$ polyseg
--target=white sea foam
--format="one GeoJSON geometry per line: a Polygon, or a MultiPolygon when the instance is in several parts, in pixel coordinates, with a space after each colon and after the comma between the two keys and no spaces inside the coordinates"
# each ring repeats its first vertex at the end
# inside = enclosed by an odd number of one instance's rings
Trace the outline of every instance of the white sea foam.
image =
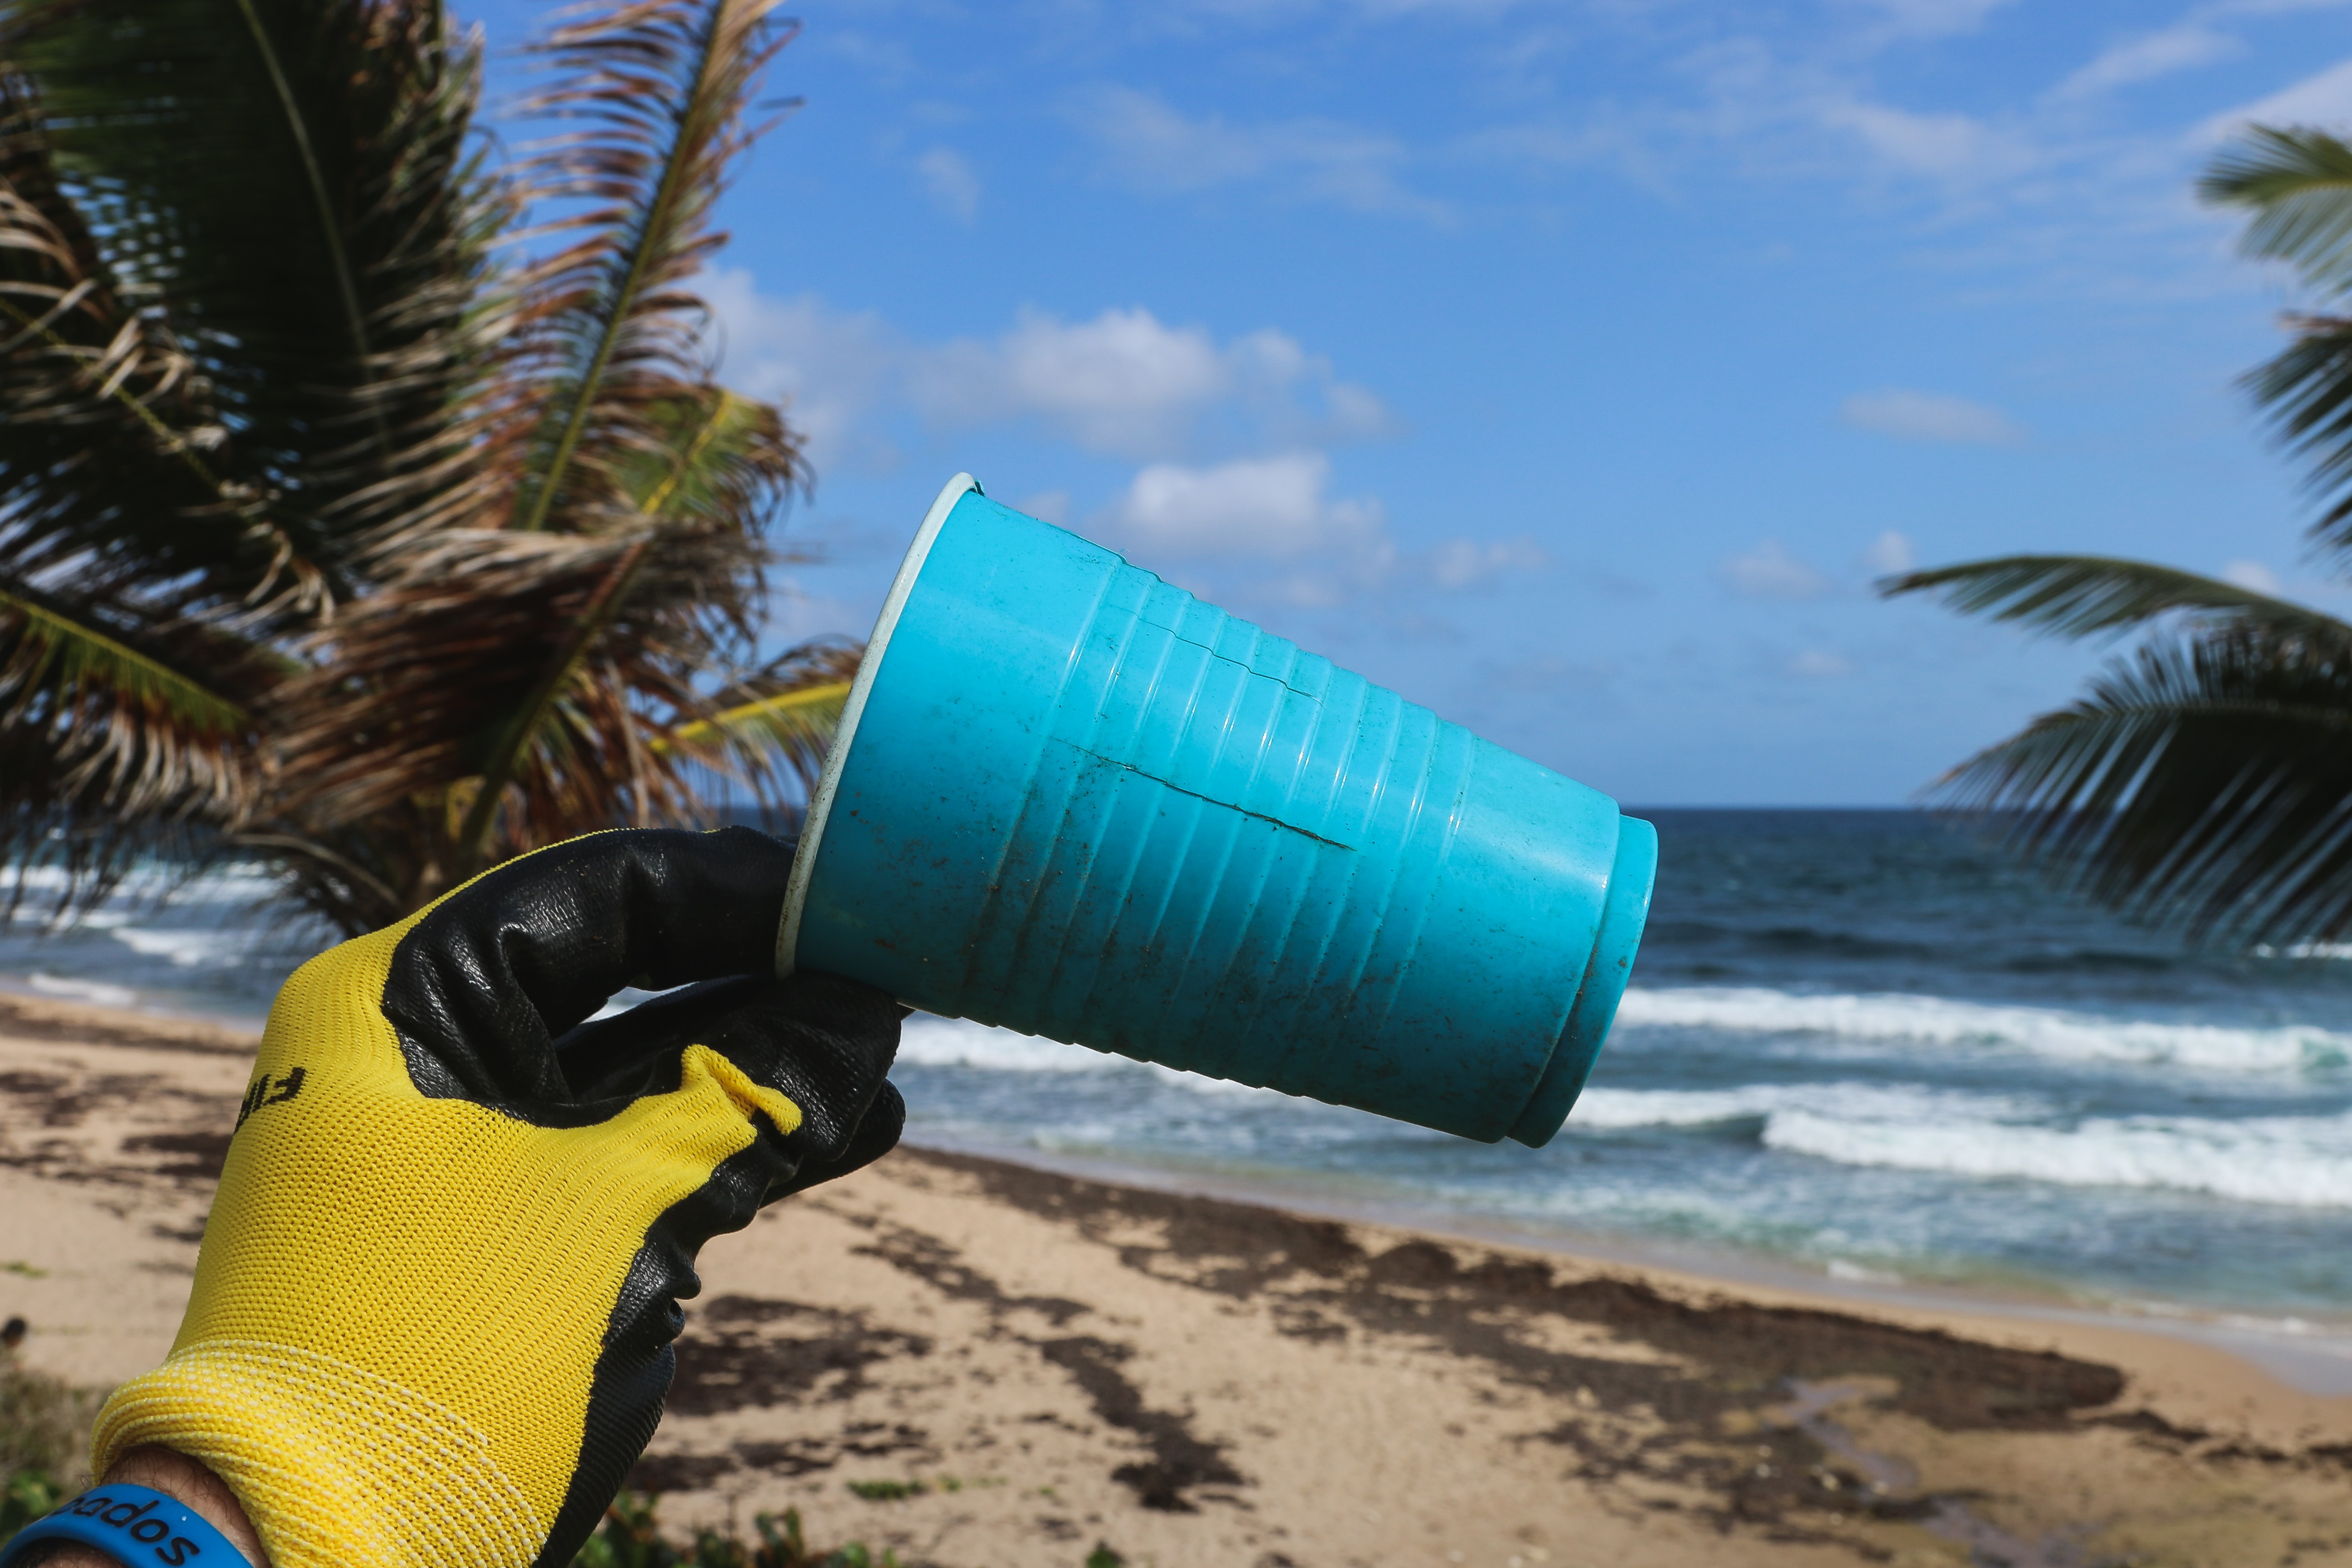
{"type": "Polygon", "coordinates": [[[2074,1186],[2123,1186],[2205,1193],[2253,1202],[2321,1207],[2352,1207],[2352,1114],[2220,1120],[2179,1117],[2095,1118],[2065,1123],[2048,1101],[2031,1097],[1985,1095],[1911,1086],[1832,1083],[1759,1085],[1701,1091],[1592,1089],[1579,1100],[1569,1131],[1756,1121],[1764,1146],[1854,1166],[1937,1172],[1980,1178],[2015,1178],[2074,1186]]]}
{"type": "Polygon", "coordinates": [[[108,934],[142,956],[163,958],[176,967],[188,968],[236,965],[249,959],[254,943],[252,933],[240,931],[202,930],[158,930],[117,925],[108,934]]]}
{"type": "Polygon", "coordinates": [[[1628,989],[1617,1018],[1625,1026],[1682,1026],[1746,1033],[1799,1033],[1901,1043],[1962,1046],[2013,1050],[2058,1059],[2122,1061],[2229,1070],[2284,1070],[2342,1066],[2352,1059],[2352,1037],[2312,1026],[2254,1028],[2137,1020],[2038,1007],[1981,1005],[1925,994],[1801,994],[1762,988],[1628,989]]]}
{"type": "MultiPolygon", "coordinates": [[[[256,862],[226,863],[186,879],[175,868],[152,865],[136,866],[117,884],[111,898],[117,902],[143,900],[162,894],[168,904],[256,904],[268,901],[280,892],[281,883],[264,866],[256,862]]],[[[65,868],[53,865],[0,867],[0,891],[20,888],[27,892],[52,893],[65,890],[71,883],[65,868]]]]}
{"type": "Polygon", "coordinates": [[[1125,1059],[1089,1049],[964,1020],[919,1016],[908,1019],[903,1027],[898,1059],[903,1063],[929,1066],[957,1066],[1018,1072],[1069,1072],[1096,1071],[1121,1066],[1125,1059]]]}
{"type": "Polygon", "coordinates": [[[1983,1178],[2017,1178],[2066,1185],[2151,1188],[2201,1193],[2252,1202],[2315,1207],[2352,1207],[2352,1117],[2274,1118],[2229,1121],[2188,1118],[2090,1119],[2072,1127],[1958,1121],[1927,1122],[1847,1119],[1793,1110],[1769,1117],[1761,1139],[1769,1147],[1850,1164],[1946,1173],[1983,1178]]]}
{"type": "Polygon", "coordinates": [[[26,984],[37,993],[100,1005],[125,1008],[134,1007],[140,1000],[139,994],[131,988],[102,983],[72,979],[36,971],[25,977],[26,984]]]}
{"type": "Polygon", "coordinates": [[[2048,1101],[2033,1097],[1985,1095],[1912,1086],[1839,1082],[1801,1084],[1753,1084],[1710,1091],[1588,1088],[1577,1101],[1568,1129],[1627,1129],[1649,1126],[1697,1126],[1763,1119],[1795,1111],[1882,1121],[1927,1121],[1958,1117],[1973,1121],[2030,1119],[2051,1112],[2048,1101]]]}
{"type": "MultiPolygon", "coordinates": [[[[925,1066],[958,1066],[1009,1072],[1096,1072],[1139,1065],[1123,1057],[964,1020],[919,1016],[905,1022],[898,1060],[925,1066]]],[[[1274,1091],[1151,1064],[1142,1064],[1162,1080],[1198,1094],[1249,1098],[1272,1095],[1274,1091]]]]}

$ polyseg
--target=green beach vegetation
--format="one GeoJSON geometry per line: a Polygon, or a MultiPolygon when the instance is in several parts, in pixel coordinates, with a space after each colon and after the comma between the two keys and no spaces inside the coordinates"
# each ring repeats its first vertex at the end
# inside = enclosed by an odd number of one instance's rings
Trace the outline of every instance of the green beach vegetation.
{"type": "Polygon", "coordinates": [[[694,279],[725,240],[711,221],[730,167],[762,129],[752,105],[763,67],[790,37],[769,0],[661,0],[567,14],[533,45],[541,88],[520,110],[516,153],[478,126],[482,45],[433,0],[0,0],[0,859],[19,868],[8,910],[47,865],[59,914],[89,906],[144,854],[207,852],[266,865],[292,899],[348,934],[383,926],[511,854],[599,827],[708,825],[725,796],[787,805],[806,784],[845,695],[856,650],[824,642],[765,658],[760,640],[777,516],[809,472],[782,412],[717,384],[694,279]]]}
{"type": "MultiPolygon", "coordinates": [[[[2149,562],[2078,555],[2015,555],[1909,573],[1881,583],[1884,594],[1938,593],[1951,607],[2068,638],[2150,633],[2110,662],[2079,700],[1959,763],[1932,789],[1943,804],[1983,814],[2011,844],[2111,908],[2213,940],[2282,947],[2337,941],[2352,933],[2352,624],[2269,593],[2149,562]]],[[[2288,453],[2307,464],[2322,510],[2309,531],[2315,553],[2340,572],[2352,568],[2352,146],[2322,130],[2252,128],[2216,157],[2199,186],[2204,201],[2248,214],[2242,253],[2291,268],[2315,308],[2287,317],[2291,344],[2245,379],[2288,453]]]]}

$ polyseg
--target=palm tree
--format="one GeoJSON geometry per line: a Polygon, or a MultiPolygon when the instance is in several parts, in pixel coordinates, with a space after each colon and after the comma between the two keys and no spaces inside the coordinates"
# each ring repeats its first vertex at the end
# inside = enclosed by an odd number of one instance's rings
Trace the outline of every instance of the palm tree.
{"type": "MultiPolygon", "coordinates": [[[[1960,763],[1934,788],[1946,803],[1985,812],[2011,842],[2114,908],[2209,937],[2276,945],[2334,940],[2352,932],[2352,624],[2269,595],[2154,563],[2099,557],[2021,554],[1912,573],[1882,582],[1882,593],[1938,592],[1951,606],[2072,639],[2144,627],[2156,633],[2109,664],[2081,699],[1960,763]]],[[[2290,316],[2291,346],[2246,378],[2288,450],[2309,463],[2324,510],[2310,532],[2318,549],[2342,564],[2352,549],[2352,146],[2319,130],[2252,128],[2212,163],[2199,187],[2205,201],[2250,212],[2243,253],[2289,264],[2314,296],[2336,310],[2290,316]]]]}
{"type": "Polygon", "coordinates": [[[9,910],[38,863],[64,868],[60,913],[89,907],[142,854],[190,850],[265,860],[294,900],[349,932],[395,921],[488,863],[595,827],[708,822],[730,793],[780,806],[806,784],[845,694],[855,649],[819,643],[763,662],[757,648],[775,517],[807,475],[800,441],[778,411],[715,383],[692,279],[724,240],[710,220],[732,163],[759,132],[749,108],[761,72],[789,37],[766,0],[626,0],[564,20],[531,47],[546,83],[521,113],[551,135],[510,159],[476,126],[483,49],[434,0],[0,0],[0,854],[17,868],[9,910]]]}

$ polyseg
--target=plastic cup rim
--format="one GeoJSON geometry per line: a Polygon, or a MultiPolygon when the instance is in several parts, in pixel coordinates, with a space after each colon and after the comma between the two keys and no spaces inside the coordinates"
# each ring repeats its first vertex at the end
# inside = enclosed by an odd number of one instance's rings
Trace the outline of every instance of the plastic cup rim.
{"type": "Polygon", "coordinates": [[[971,474],[959,472],[939,491],[900,564],[871,632],[802,826],[776,938],[775,972],[780,978],[793,973],[803,910],[828,817],[867,699],[891,637],[932,547],[950,513],[965,493],[984,493],[971,474]]]}

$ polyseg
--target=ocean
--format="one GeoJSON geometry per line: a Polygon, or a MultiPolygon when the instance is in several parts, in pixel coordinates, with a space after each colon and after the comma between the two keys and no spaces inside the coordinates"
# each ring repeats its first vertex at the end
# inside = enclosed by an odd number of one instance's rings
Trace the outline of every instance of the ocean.
{"type": "MultiPolygon", "coordinates": [[[[2071,1305],[2331,1331],[2352,1330],[2352,949],[2238,955],[2198,951],[2085,908],[1961,830],[1913,811],[1660,810],[1661,874],[1651,922],[1612,1038],[1566,1130],[1546,1149],[1479,1145],[1370,1117],[954,1020],[910,1019],[896,1077],[910,1106],[910,1138],[976,1152],[1098,1164],[1445,1224],[1641,1247],[1877,1286],[1956,1287],[2071,1305]]],[[[133,887],[76,932],[0,935],[0,985],[50,994],[251,1022],[315,939],[267,905],[268,882],[249,868],[133,887]]]]}

